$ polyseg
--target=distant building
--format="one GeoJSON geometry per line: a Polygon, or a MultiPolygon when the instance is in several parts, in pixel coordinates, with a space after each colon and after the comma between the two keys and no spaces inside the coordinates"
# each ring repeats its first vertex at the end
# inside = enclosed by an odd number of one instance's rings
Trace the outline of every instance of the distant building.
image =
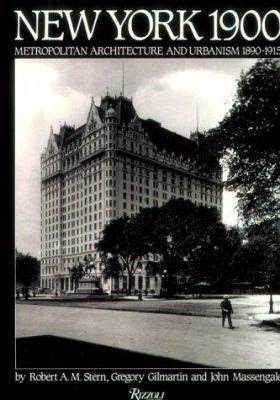
{"type": "MultiPolygon", "coordinates": [[[[102,277],[102,260],[95,250],[95,245],[101,237],[105,224],[125,214],[130,215],[137,213],[142,207],[160,206],[172,198],[181,197],[199,205],[214,206],[222,213],[222,195],[221,172],[214,172],[204,176],[198,174],[195,165],[196,150],[203,135],[197,132],[191,133],[191,140],[163,128],[160,123],[149,119],[145,120],[138,117],[131,100],[122,96],[114,97],[106,95],[98,106],[92,101],[86,123],[78,128],[66,125],[62,126],[58,135],[51,130],[47,146],[41,156],[41,287],[49,288],[55,291],[67,291],[73,288],[68,269],[83,261],[85,256],[91,255],[96,269],[79,283],[79,291],[86,290],[99,286],[104,290],[125,289],[127,284],[125,275],[114,281],[113,285],[102,277]]],[[[152,277],[146,276],[144,267],[135,274],[132,288],[160,292],[161,276],[152,277]]]]}

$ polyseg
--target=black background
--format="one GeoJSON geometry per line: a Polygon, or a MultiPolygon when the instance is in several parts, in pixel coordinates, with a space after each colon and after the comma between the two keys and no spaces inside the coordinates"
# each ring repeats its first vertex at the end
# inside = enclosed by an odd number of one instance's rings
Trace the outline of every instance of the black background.
{"type": "MultiPolygon", "coordinates": [[[[14,46],[40,46],[61,45],[61,42],[36,42],[31,38],[21,41],[15,42],[16,30],[16,17],[13,10],[21,10],[25,12],[38,9],[70,9],[77,10],[88,9],[172,9],[202,9],[205,16],[217,9],[222,10],[233,9],[240,14],[250,9],[257,9],[261,15],[273,8],[279,9],[279,2],[263,1],[261,6],[257,6],[255,1],[182,1],[176,0],[172,2],[151,0],[147,1],[100,1],[31,1],[9,1],[1,11],[1,24],[2,32],[1,36],[2,74],[2,138],[1,173],[2,191],[1,196],[4,201],[2,208],[3,213],[1,242],[2,250],[2,272],[1,276],[2,310],[6,312],[2,321],[2,332],[6,334],[2,341],[2,354],[7,350],[7,356],[3,359],[4,370],[3,383],[14,384],[14,373],[15,369],[14,356],[14,252],[14,46]]],[[[86,397],[94,399],[128,399],[128,384],[112,384],[108,385],[84,384],[84,385],[72,383],[67,385],[60,384],[60,393],[58,393],[58,384],[40,384],[16,385],[18,395],[34,395],[42,397],[51,393],[56,393],[57,397],[67,397],[70,389],[73,396],[81,398],[85,396],[82,390],[87,389],[86,397]]],[[[210,397],[218,391],[224,396],[228,397],[229,393],[233,394],[235,388],[240,387],[244,396],[245,384],[216,384],[218,385],[175,383],[171,384],[165,383],[156,384],[152,383],[140,386],[154,391],[159,390],[166,390],[165,399],[182,399],[201,396],[201,390],[205,396],[210,397]]],[[[94,37],[94,41],[89,41],[82,35],[74,42],[66,37],[63,46],[116,45],[111,41],[115,34],[115,30],[112,22],[102,24],[99,19],[98,28],[94,37]]],[[[159,42],[158,45],[228,45],[233,46],[244,45],[244,41],[238,35],[235,40],[228,42],[209,42],[205,39],[199,42],[189,40],[188,42],[170,41],[159,42]]],[[[210,19],[206,17],[199,28],[200,32],[209,38],[209,23],[210,19]]],[[[127,40],[119,45],[155,45],[155,41],[136,42],[127,40]]],[[[273,384],[269,385],[255,385],[259,394],[262,386],[266,395],[273,384]]],[[[250,45],[269,45],[273,43],[260,39],[250,43],[250,45]]],[[[280,44],[278,40],[273,45],[280,44]]]]}

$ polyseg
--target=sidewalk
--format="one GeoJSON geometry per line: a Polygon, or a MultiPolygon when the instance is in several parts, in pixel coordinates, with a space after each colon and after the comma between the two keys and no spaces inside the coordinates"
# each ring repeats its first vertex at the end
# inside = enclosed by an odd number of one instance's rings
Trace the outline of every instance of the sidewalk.
{"type": "Polygon", "coordinates": [[[257,321],[262,325],[267,326],[271,326],[279,329],[280,327],[280,313],[273,313],[271,314],[257,314],[253,316],[252,320],[257,321]]]}
{"type": "Polygon", "coordinates": [[[256,321],[240,320],[233,320],[236,330],[222,329],[220,319],[214,318],[164,314],[141,313],[81,308],[36,306],[24,304],[18,304],[16,323],[18,337],[42,335],[51,335],[79,340],[91,343],[144,353],[207,366],[241,369],[251,368],[253,369],[280,368],[279,352],[279,332],[265,328],[256,327],[256,321]]]}

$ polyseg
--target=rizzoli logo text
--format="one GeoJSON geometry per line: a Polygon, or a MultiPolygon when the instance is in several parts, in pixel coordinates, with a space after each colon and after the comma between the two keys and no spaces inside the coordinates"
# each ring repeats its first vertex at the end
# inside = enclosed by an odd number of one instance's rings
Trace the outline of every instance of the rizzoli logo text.
{"type": "Polygon", "coordinates": [[[138,388],[131,388],[129,391],[131,400],[135,399],[136,400],[148,400],[146,399],[153,400],[160,400],[164,399],[165,392],[162,392],[142,391],[138,388]]]}

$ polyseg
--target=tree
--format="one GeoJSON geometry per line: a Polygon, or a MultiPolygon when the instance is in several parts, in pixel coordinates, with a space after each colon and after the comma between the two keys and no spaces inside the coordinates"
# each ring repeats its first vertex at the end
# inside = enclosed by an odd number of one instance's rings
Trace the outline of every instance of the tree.
{"type": "Polygon", "coordinates": [[[263,276],[263,280],[268,283],[272,290],[276,288],[279,284],[280,274],[280,242],[279,221],[274,221],[270,220],[257,225],[253,225],[247,228],[247,245],[251,247],[255,256],[255,269],[263,276]]]}
{"type": "Polygon", "coordinates": [[[142,240],[141,232],[142,230],[135,217],[128,217],[126,216],[113,220],[110,224],[106,226],[103,232],[103,237],[96,246],[97,250],[103,253],[105,264],[105,268],[103,272],[104,276],[110,276],[115,277],[120,275],[126,273],[128,278],[128,294],[131,294],[132,282],[132,278],[136,271],[139,263],[144,255],[148,252],[142,240]]]}
{"type": "Polygon", "coordinates": [[[113,221],[105,227],[103,237],[97,245],[97,250],[103,253],[105,268],[102,274],[106,277],[117,277],[124,274],[128,275],[128,293],[131,293],[131,284],[132,278],[144,256],[150,256],[146,268],[146,272],[151,275],[161,274],[162,278],[162,286],[168,296],[173,294],[177,289],[178,277],[185,278],[191,275],[191,281],[196,282],[208,278],[213,282],[222,284],[225,280],[227,275],[225,272],[237,247],[240,245],[241,239],[239,231],[235,228],[227,229],[221,221],[216,208],[209,208],[195,205],[191,201],[180,198],[171,200],[161,207],[143,208],[134,218],[122,217],[113,221]]]}
{"type": "MultiPolygon", "coordinates": [[[[218,127],[208,132],[206,139],[203,144],[205,149],[223,159],[228,170],[228,176],[225,184],[228,189],[237,191],[238,204],[240,215],[246,223],[256,223],[280,216],[280,148],[279,144],[280,120],[280,59],[266,59],[257,61],[255,65],[246,73],[242,73],[238,84],[236,96],[232,107],[218,127]]],[[[210,162],[214,162],[213,157],[210,162]]],[[[207,162],[210,159],[206,157],[207,162]]]]}
{"type": "MultiPolygon", "coordinates": [[[[171,295],[177,289],[177,276],[182,276],[191,275],[194,280],[211,275],[209,259],[209,251],[219,245],[221,233],[225,230],[224,226],[219,220],[219,216],[215,208],[209,208],[194,205],[191,201],[180,198],[175,200],[171,200],[162,207],[157,209],[157,214],[153,210],[154,218],[149,223],[145,239],[147,248],[150,254],[154,254],[155,258],[161,260],[158,262],[149,262],[148,269],[151,273],[159,273],[163,276],[167,295],[171,295]]],[[[143,215],[147,218],[149,216],[147,211],[142,211],[139,215],[140,220],[143,215]]]]}
{"type": "Polygon", "coordinates": [[[224,290],[231,285],[232,280],[231,265],[232,261],[236,254],[239,251],[242,244],[243,237],[240,229],[236,227],[226,227],[223,235],[221,235],[219,245],[214,247],[214,257],[212,257],[212,263],[215,267],[215,286],[217,290],[224,290]]]}
{"type": "Polygon", "coordinates": [[[29,287],[34,287],[39,285],[40,269],[40,264],[38,260],[34,257],[29,254],[24,254],[20,252],[16,251],[16,282],[20,287],[21,285],[26,292],[29,287]]]}
{"type": "Polygon", "coordinates": [[[269,289],[271,296],[280,286],[280,225],[278,220],[269,220],[258,224],[252,225],[246,228],[244,234],[245,239],[241,247],[234,257],[231,264],[231,272],[232,276],[241,280],[246,280],[252,282],[256,286],[262,286],[266,285],[269,289]]]}
{"type": "Polygon", "coordinates": [[[261,285],[268,284],[272,289],[276,289],[278,287],[280,278],[280,237],[276,221],[266,221],[261,224],[252,225],[245,229],[244,234],[244,241],[238,252],[236,252],[231,264],[231,272],[233,277],[237,277],[241,280],[248,280],[254,282],[255,285],[261,285]]]}
{"type": "Polygon", "coordinates": [[[124,270],[118,258],[118,256],[114,256],[110,258],[107,258],[106,255],[104,260],[105,262],[105,268],[103,271],[103,275],[106,279],[111,277],[112,278],[116,278],[116,279],[121,275],[123,274],[124,270]]]}
{"type": "Polygon", "coordinates": [[[234,227],[226,228],[223,223],[218,223],[213,226],[208,235],[206,240],[200,242],[199,251],[192,252],[190,256],[189,262],[192,278],[195,281],[208,279],[217,290],[224,290],[229,285],[229,281],[231,281],[231,268],[230,268],[232,260],[235,254],[239,249],[242,243],[242,237],[239,229],[234,227]]]}

